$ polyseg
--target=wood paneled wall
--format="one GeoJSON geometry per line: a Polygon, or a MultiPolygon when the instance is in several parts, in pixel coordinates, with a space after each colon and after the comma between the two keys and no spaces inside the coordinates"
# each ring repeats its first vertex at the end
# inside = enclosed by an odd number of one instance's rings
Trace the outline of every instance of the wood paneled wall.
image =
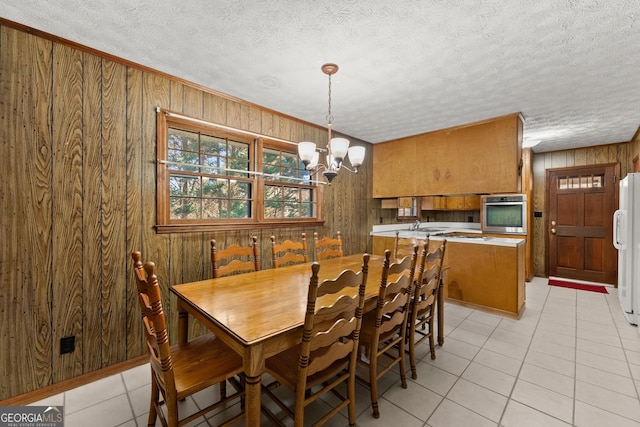
{"type": "Polygon", "coordinates": [[[625,176],[630,170],[630,143],[621,143],[580,149],[534,154],[533,161],[533,210],[544,213],[542,217],[534,218],[530,230],[533,239],[533,275],[545,277],[547,273],[547,264],[546,241],[547,236],[546,223],[547,206],[546,195],[546,169],[602,164],[619,163],[621,170],[621,177],[625,176]]]}
{"type": "Polygon", "coordinates": [[[371,195],[372,169],[370,145],[358,176],[343,172],[324,192],[325,227],[240,230],[211,233],[155,234],[156,106],[162,107],[211,121],[287,139],[326,141],[326,129],[205,89],[155,71],[0,21],[0,198],[2,242],[0,254],[0,400],[8,398],[106,367],[143,354],[141,325],[131,272],[130,251],[142,250],[144,260],[156,261],[172,332],[176,332],[175,300],[169,296],[167,285],[210,277],[209,240],[215,238],[223,245],[248,241],[250,234],[259,236],[263,268],[270,268],[269,236],[274,233],[279,239],[296,238],[303,230],[311,240],[314,230],[322,235],[341,230],[346,254],[371,250],[370,228],[381,214],[371,195]],[[69,335],[77,337],[74,353],[59,355],[59,338],[69,335]]]}

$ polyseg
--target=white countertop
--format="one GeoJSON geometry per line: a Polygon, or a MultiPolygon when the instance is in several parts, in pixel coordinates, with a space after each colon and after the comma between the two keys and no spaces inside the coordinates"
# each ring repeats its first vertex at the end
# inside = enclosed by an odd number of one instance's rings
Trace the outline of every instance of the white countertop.
{"type": "Polygon", "coordinates": [[[479,244],[515,247],[525,242],[524,235],[522,238],[514,237],[496,237],[483,235],[479,223],[443,222],[424,222],[419,225],[418,230],[411,230],[413,224],[402,223],[398,224],[374,225],[370,235],[374,236],[389,237],[395,237],[397,231],[400,238],[409,238],[414,237],[418,239],[423,239],[429,236],[430,240],[435,240],[437,241],[447,239],[447,241],[475,244],[479,244]],[[442,235],[448,233],[455,233],[456,231],[478,236],[470,237],[442,235]]]}

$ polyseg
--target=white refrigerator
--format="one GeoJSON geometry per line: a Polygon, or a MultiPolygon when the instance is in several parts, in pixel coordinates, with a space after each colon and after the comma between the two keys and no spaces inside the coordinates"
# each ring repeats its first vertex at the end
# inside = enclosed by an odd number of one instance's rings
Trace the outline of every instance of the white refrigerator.
{"type": "Polygon", "coordinates": [[[631,173],[620,181],[619,209],[615,211],[613,224],[614,234],[613,238],[615,247],[618,251],[618,294],[621,305],[631,324],[638,325],[640,318],[640,173],[631,173]]]}

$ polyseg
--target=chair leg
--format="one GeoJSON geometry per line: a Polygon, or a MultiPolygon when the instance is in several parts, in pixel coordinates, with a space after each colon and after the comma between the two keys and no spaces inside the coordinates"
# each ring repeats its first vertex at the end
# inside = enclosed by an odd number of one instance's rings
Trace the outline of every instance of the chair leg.
{"type": "Polygon", "coordinates": [[[375,349],[371,348],[370,351],[369,376],[370,393],[373,415],[374,418],[379,418],[378,394],[377,391],[377,381],[378,377],[377,372],[377,354],[374,354],[375,349]]]}
{"type": "Polygon", "coordinates": [[[412,379],[417,379],[417,374],[415,356],[415,325],[412,325],[409,336],[409,344],[410,364],[412,376],[412,379]]]}
{"type": "Polygon", "coordinates": [[[154,379],[152,377],[152,385],[150,405],[148,420],[148,427],[154,427],[156,424],[157,414],[156,403],[159,399],[159,391],[154,379]]]}
{"type": "Polygon", "coordinates": [[[356,362],[354,358],[352,358],[350,370],[350,375],[347,382],[347,389],[349,403],[348,405],[349,427],[356,427],[356,407],[355,409],[356,401],[355,378],[355,366],[356,362]]]}
{"type": "Polygon", "coordinates": [[[436,359],[435,347],[434,338],[434,327],[433,316],[429,321],[429,342],[431,355],[431,359],[434,360],[436,359]]]}
{"type": "Polygon", "coordinates": [[[401,381],[401,387],[405,389],[407,388],[406,374],[405,359],[404,355],[405,351],[405,341],[404,339],[399,342],[398,348],[400,361],[399,362],[401,381]]]}
{"type": "Polygon", "coordinates": [[[223,380],[223,381],[219,383],[219,387],[220,397],[221,399],[225,399],[226,397],[226,380],[223,380]]]}
{"type": "Polygon", "coordinates": [[[169,427],[178,427],[178,404],[176,400],[169,400],[165,402],[167,410],[167,423],[169,427]]]}

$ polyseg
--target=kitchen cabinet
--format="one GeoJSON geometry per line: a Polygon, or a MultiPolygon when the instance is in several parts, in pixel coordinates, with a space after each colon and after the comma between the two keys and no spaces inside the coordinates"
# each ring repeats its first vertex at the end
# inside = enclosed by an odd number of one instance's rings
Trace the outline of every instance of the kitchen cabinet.
{"type": "Polygon", "coordinates": [[[414,196],[418,194],[417,189],[417,181],[415,178],[415,170],[417,166],[416,153],[416,140],[409,138],[393,143],[383,143],[374,145],[373,156],[373,190],[374,198],[386,198],[393,197],[414,196]]]}
{"type": "Polygon", "coordinates": [[[447,210],[447,201],[445,196],[422,196],[421,199],[421,210],[447,210]]]}
{"type": "Polygon", "coordinates": [[[466,211],[471,210],[480,210],[480,205],[481,201],[480,196],[472,195],[468,196],[425,196],[421,197],[421,210],[447,210],[451,211],[460,210],[466,211]]]}
{"type": "Polygon", "coordinates": [[[486,307],[520,316],[524,308],[525,294],[525,247],[524,242],[516,246],[485,245],[469,243],[448,241],[446,251],[444,265],[450,267],[444,278],[444,297],[449,299],[478,306],[486,307]]]}
{"type": "Polygon", "coordinates": [[[393,198],[391,199],[382,199],[381,202],[381,208],[384,209],[397,209],[398,207],[398,200],[397,198],[393,198]]]}
{"type": "MultiPolygon", "coordinates": [[[[444,264],[447,268],[443,281],[444,297],[450,300],[475,306],[479,306],[518,316],[522,314],[525,302],[525,245],[522,239],[519,243],[507,244],[475,243],[469,240],[451,238],[447,240],[444,264]]],[[[380,236],[373,236],[373,254],[383,254],[386,249],[393,251],[396,237],[380,236]]],[[[431,237],[432,244],[438,244],[440,239],[436,237],[431,237]]]]}
{"type": "Polygon", "coordinates": [[[521,188],[521,161],[522,117],[517,113],[481,122],[380,143],[373,146],[373,198],[381,198],[411,196],[425,196],[446,194],[450,195],[519,192],[521,188]]]}

